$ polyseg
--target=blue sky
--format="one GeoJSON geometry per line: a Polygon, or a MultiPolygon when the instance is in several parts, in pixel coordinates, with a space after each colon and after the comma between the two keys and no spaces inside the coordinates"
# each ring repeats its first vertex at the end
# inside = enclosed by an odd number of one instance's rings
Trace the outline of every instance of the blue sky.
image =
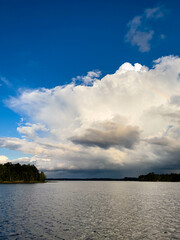
{"type": "MultiPolygon", "coordinates": [[[[64,121],[68,121],[65,117],[81,119],[79,123],[71,122],[73,126],[77,124],[78,127],[73,127],[74,135],[63,136],[64,132],[68,132],[68,127],[62,128],[52,121],[43,119],[39,115],[38,109],[34,109],[35,101],[29,103],[30,96],[37,91],[40,96],[45,88],[52,92],[45,98],[50,100],[51,96],[57,91],[56,87],[65,85],[69,87],[74,80],[74,86],[85,86],[89,89],[98,81],[109,74],[114,74],[123,63],[128,62],[132,64],[138,63],[152,69],[153,61],[164,56],[180,56],[180,50],[179,46],[180,32],[179,9],[180,5],[179,1],[119,1],[115,0],[77,1],[4,1],[0,0],[0,30],[1,34],[0,45],[0,136],[3,140],[0,149],[0,155],[10,160],[29,161],[44,169],[69,172],[74,171],[84,171],[86,176],[88,171],[109,171],[113,178],[113,168],[108,159],[106,163],[100,161],[104,153],[99,153],[101,148],[116,152],[111,153],[119,156],[128,153],[124,144],[125,150],[113,146],[100,144],[83,142],[84,138],[79,138],[84,135],[90,137],[85,130],[92,129],[93,122],[84,122],[84,112],[73,115],[80,105],[70,106],[71,93],[67,93],[70,100],[60,93],[61,100],[53,101],[51,108],[58,106],[51,114],[58,112],[60,117],[65,113],[64,121]],[[15,138],[37,144],[37,135],[44,143],[49,137],[54,144],[60,143],[73,148],[81,148],[73,151],[83,152],[83,147],[90,150],[85,153],[87,159],[92,158],[96,164],[87,164],[81,169],[77,163],[72,164],[71,159],[83,158],[80,154],[64,157],[62,163],[60,154],[55,164],[51,161],[51,157],[45,148],[39,155],[34,152],[23,148],[13,147],[3,142],[9,138],[15,138]],[[29,136],[26,131],[27,127],[36,137],[29,136]],[[47,159],[48,165],[41,163],[40,158],[47,159]],[[55,128],[59,136],[51,136],[55,128]],[[95,151],[93,156],[89,156],[92,150],[95,151]],[[70,162],[67,168],[66,162],[70,162]],[[88,78],[84,81],[86,74],[88,78]],[[78,137],[73,136],[77,133],[78,137]]],[[[124,109],[122,112],[112,112],[111,116],[102,118],[98,117],[94,121],[109,121],[118,116],[125,115],[124,109]]],[[[122,170],[119,163],[120,172],[137,174],[137,168],[133,165],[122,170]]],[[[147,163],[146,168],[162,170],[170,165],[157,166],[147,163]]],[[[138,126],[143,132],[143,127],[134,122],[129,125],[138,126]]],[[[172,121],[168,120],[165,129],[171,124],[175,126],[172,121]]],[[[40,107],[46,112],[44,105],[37,104],[37,108],[40,107]]],[[[155,153],[157,161],[160,161],[156,148],[155,153]]],[[[130,148],[137,152],[134,146],[130,144],[130,148]]],[[[77,93],[79,100],[81,99],[81,93],[77,93]]],[[[176,163],[174,169],[178,169],[179,165],[176,163]]],[[[156,64],[164,64],[163,60],[156,64]]],[[[168,95],[170,99],[176,96],[168,95]]],[[[176,125],[176,134],[179,129],[176,125]]],[[[158,136],[154,133],[154,139],[158,136]]],[[[38,98],[38,101],[45,101],[38,98]]],[[[100,131],[97,125],[96,130],[100,131]]],[[[178,66],[175,71],[179,71],[178,66]]],[[[161,131],[157,127],[157,132],[161,131]]],[[[135,67],[132,71],[136,72],[135,67]]]]}

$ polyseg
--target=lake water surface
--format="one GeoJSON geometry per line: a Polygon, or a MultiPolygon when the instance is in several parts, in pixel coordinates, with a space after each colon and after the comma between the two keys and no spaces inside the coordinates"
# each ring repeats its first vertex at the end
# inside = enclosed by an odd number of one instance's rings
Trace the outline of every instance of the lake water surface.
{"type": "Polygon", "coordinates": [[[153,183],[147,182],[103,182],[63,181],[54,183],[49,182],[44,184],[0,184],[0,239],[35,239],[52,240],[56,239],[75,240],[99,240],[108,239],[117,240],[115,239],[130,240],[151,239],[153,240],[180,239],[180,183],[171,183],[157,182],[153,183]]]}

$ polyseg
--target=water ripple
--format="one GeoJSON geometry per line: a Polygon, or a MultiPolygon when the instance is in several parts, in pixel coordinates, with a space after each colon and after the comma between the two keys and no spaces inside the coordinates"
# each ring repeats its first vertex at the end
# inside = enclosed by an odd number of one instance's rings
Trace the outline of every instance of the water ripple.
{"type": "Polygon", "coordinates": [[[180,183],[154,183],[132,182],[56,182],[58,183],[9,185],[0,185],[0,240],[22,240],[26,239],[49,240],[55,239],[64,240],[98,240],[102,239],[125,240],[137,240],[141,239],[152,240],[157,239],[159,240],[180,239],[180,190],[180,183]]]}

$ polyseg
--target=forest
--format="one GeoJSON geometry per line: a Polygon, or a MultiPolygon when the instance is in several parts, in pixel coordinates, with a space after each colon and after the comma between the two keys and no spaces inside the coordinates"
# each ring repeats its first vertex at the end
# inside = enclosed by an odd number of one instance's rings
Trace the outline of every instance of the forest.
{"type": "Polygon", "coordinates": [[[41,182],[45,182],[46,177],[44,173],[39,171],[34,165],[26,164],[28,165],[24,164],[22,165],[18,163],[14,164],[9,162],[8,163],[2,164],[0,164],[0,183],[17,183],[26,183],[41,182]]]}
{"type": "Polygon", "coordinates": [[[174,173],[168,174],[156,174],[152,172],[146,175],[141,175],[138,177],[138,181],[156,181],[171,182],[179,182],[180,180],[180,173],[178,174],[174,173]]]}

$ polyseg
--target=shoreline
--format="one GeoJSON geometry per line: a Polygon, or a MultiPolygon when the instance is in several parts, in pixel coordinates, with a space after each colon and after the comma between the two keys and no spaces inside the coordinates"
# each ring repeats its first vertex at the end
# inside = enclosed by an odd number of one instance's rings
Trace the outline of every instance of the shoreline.
{"type": "Polygon", "coordinates": [[[46,182],[50,182],[63,181],[112,181],[127,182],[167,182],[165,183],[170,182],[180,182],[180,181],[151,181],[149,180],[145,181],[144,179],[144,181],[136,179],[127,179],[129,180],[125,179],[103,179],[105,178],[100,179],[96,178],[88,179],[72,179],[74,178],[70,179],[66,178],[60,179],[48,178],[50,179],[46,179],[46,182]]]}
{"type": "Polygon", "coordinates": [[[29,181],[31,182],[27,181],[29,182],[19,181],[2,181],[4,182],[0,182],[0,184],[29,184],[40,183],[44,183],[46,182],[38,181],[29,181]]]}

